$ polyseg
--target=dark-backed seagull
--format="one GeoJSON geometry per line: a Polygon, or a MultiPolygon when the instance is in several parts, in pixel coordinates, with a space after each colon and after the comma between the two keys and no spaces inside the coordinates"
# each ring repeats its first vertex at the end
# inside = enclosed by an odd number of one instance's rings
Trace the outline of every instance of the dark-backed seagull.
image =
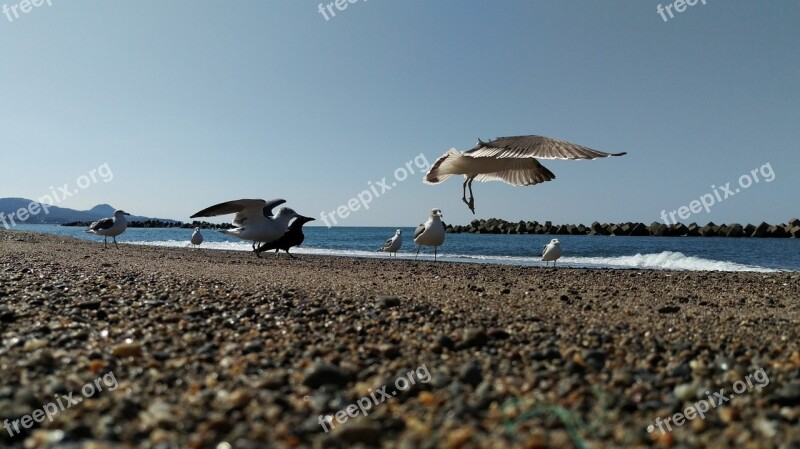
{"type": "Polygon", "coordinates": [[[122,234],[127,228],[128,223],[124,216],[131,215],[121,210],[115,210],[114,217],[104,218],[91,224],[89,228],[85,232],[104,236],[104,247],[107,248],[107,237],[111,236],[116,248],[118,248],[116,237],[122,234]]]}
{"type": "Polygon", "coordinates": [[[452,148],[435,162],[422,181],[427,184],[438,184],[453,175],[464,175],[462,201],[475,213],[472,183],[476,179],[482,182],[491,181],[501,181],[516,186],[528,186],[555,179],[555,175],[539,163],[538,159],[566,159],[575,160],[624,155],[627,153],[605,153],[567,142],[541,136],[527,136],[503,137],[489,142],[484,142],[479,139],[476,147],[463,153],[452,148]],[[469,188],[470,198],[466,198],[466,189],[469,188]]]}
{"type": "Polygon", "coordinates": [[[561,257],[562,253],[560,243],[558,239],[552,239],[550,243],[544,246],[541,260],[546,262],[546,266],[549,261],[553,261],[555,266],[557,259],[561,257]]]}
{"type": "Polygon", "coordinates": [[[273,216],[272,212],[273,208],[286,202],[282,199],[276,199],[268,201],[257,199],[242,199],[222,203],[212,206],[193,214],[190,218],[211,217],[236,213],[233,222],[234,228],[220,231],[222,233],[244,240],[253,241],[253,249],[256,250],[256,243],[268,243],[281,237],[286,231],[290,220],[299,216],[294,210],[284,207],[279,209],[277,215],[273,216]]]}
{"type": "Polygon", "coordinates": [[[436,262],[437,247],[443,244],[445,237],[445,229],[441,219],[443,215],[440,209],[431,209],[428,220],[423,224],[419,225],[416,229],[414,235],[414,242],[419,246],[415,258],[417,259],[421,246],[430,246],[434,248],[434,256],[436,262]]]}
{"type": "Polygon", "coordinates": [[[203,243],[204,239],[199,227],[195,227],[190,240],[191,244],[195,246],[195,247],[198,246],[203,243]]]}
{"type": "Polygon", "coordinates": [[[377,251],[382,252],[388,252],[391,258],[393,252],[396,258],[396,252],[401,248],[402,244],[402,230],[397,228],[395,235],[389,239],[384,242],[383,246],[377,251]]]}
{"type": "Polygon", "coordinates": [[[302,216],[298,216],[291,224],[288,230],[278,239],[260,246],[255,250],[257,255],[262,252],[275,249],[276,253],[280,250],[284,250],[291,258],[295,257],[289,253],[289,249],[296,246],[300,246],[303,242],[305,237],[302,228],[304,224],[315,219],[313,218],[302,216]]]}

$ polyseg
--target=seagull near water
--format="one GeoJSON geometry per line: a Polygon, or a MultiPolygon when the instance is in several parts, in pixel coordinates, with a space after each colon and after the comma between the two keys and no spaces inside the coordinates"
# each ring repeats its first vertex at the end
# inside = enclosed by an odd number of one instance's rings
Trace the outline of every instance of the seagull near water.
{"type": "Polygon", "coordinates": [[[298,216],[292,223],[287,231],[278,239],[260,246],[255,251],[257,255],[262,252],[274,249],[277,254],[280,250],[284,250],[291,258],[295,258],[295,256],[289,253],[289,249],[296,246],[300,246],[303,242],[305,237],[302,228],[305,223],[316,219],[303,216],[298,216]]]}
{"type": "Polygon", "coordinates": [[[112,237],[115,247],[118,248],[116,237],[122,234],[127,228],[128,223],[125,217],[128,213],[122,210],[115,210],[114,217],[104,218],[91,224],[89,228],[84,232],[104,236],[104,248],[107,248],[107,237],[112,237]]]}
{"type": "Polygon", "coordinates": [[[445,229],[441,219],[443,215],[440,209],[433,208],[430,213],[428,220],[423,224],[419,225],[416,229],[414,235],[414,241],[418,246],[417,252],[415,258],[417,260],[421,246],[430,246],[434,248],[434,259],[436,262],[437,248],[443,244],[445,237],[445,229]]]}
{"type": "Polygon", "coordinates": [[[286,207],[280,208],[275,216],[271,210],[287,201],[280,199],[267,201],[260,199],[241,199],[226,202],[211,206],[194,214],[189,218],[210,217],[236,213],[233,222],[234,228],[220,231],[222,233],[244,240],[253,241],[253,249],[256,255],[260,257],[256,249],[256,243],[269,243],[281,237],[287,230],[288,225],[292,218],[301,217],[293,210],[286,207]]]}
{"type": "Polygon", "coordinates": [[[532,135],[528,136],[502,137],[486,143],[479,139],[476,147],[464,153],[453,148],[435,161],[423,180],[425,184],[439,184],[454,175],[463,175],[465,179],[462,190],[462,200],[474,214],[475,210],[471,183],[476,179],[481,182],[492,181],[501,181],[516,186],[529,186],[555,179],[555,175],[536,159],[561,159],[576,160],[625,155],[626,153],[607,153],[559,140],[541,136],[532,135]],[[466,189],[469,188],[470,198],[466,198],[466,189]]]}
{"type": "Polygon", "coordinates": [[[203,243],[204,239],[203,236],[200,231],[200,227],[195,227],[192,235],[190,240],[191,244],[195,246],[196,247],[203,243]]]}
{"type": "Polygon", "coordinates": [[[546,266],[549,261],[553,261],[555,266],[557,259],[561,258],[562,252],[560,244],[559,239],[552,239],[550,243],[544,246],[541,260],[546,262],[546,266]]]}
{"type": "Polygon", "coordinates": [[[397,251],[402,247],[402,230],[397,228],[395,235],[389,239],[386,240],[383,245],[378,251],[381,252],[388,252],[390,258],[393,252],[396,258],[397,251]]]}

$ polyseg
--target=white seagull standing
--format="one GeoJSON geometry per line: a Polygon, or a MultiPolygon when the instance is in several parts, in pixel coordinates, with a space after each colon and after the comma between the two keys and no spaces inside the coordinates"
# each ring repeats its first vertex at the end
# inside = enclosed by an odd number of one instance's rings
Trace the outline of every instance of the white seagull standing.
{"type": "Polygon", "coordinates": [[[430,213],[428,220],[423,224],[419,225],[416,229],[414,235],[414,241],[418,246],[415,260],[417,259],[421,246],[429,246],[434,247],[434,256],[436,262],[437,247],[443,244],[445,237],[445,229],[441,219],[443,215],[440,209],[433,208],[430,213]]]}
{"type": "Polygon", "coordinates": [[[533,135],[529,136],[504,137],[485,143],[479,139],[476,147],[463,153],[452,148],[435,162],[422,181],[426,184],[438,184],[453,175],[464,175],[463,193],[462,201],[475,213],[472,183],[476,179],[482,182],[491,181],[501,181],[516,186],[524,186],[533,185],[555,179],[555,175],[539,163],[538,159],[593,159],[601,157],[621,156],[627,153],[605,153],[567,142],[540,136],[533,135]],[[469,188],[470,198],[466,198],[466,189],[469,188]]]}
{"type": "MultiPolygon", "coordinates": [[[[272,209],[277,206],[286,202],[282,199],[276,199],[268,201],[257,199],[241,199],[222,203],[209,207],[194,214],[190,218],[219,216],[234,213],[236,214],[233,221],[234,228],[220,231],[222,233],[244,240],[253,241],[253,249],[256,250],[256,243],[269,243],[281,237],[287,230],[290,220],[300,216],[294,210],[284,207],[280,208],[277,214],[273,216],[272,209]]],[[[261,256],[256,252],[257,257],[261,256]]]]}
{"type": "Polygon", "coordinates": [[[555,266],[557,259],[561,258],[562,252],[560,244],[559,239],[552,239],[550,243],[544,246],[541,260],[546,262],[546,266],[549,261],[553,261],[555,266]]]}
{"type": "Polygon", "coordinates": [[[203,243],[204,239],[199,227],[195,227],[190,240],[192,245],[197,246],[198,246],[203,243]]]}
{"type": "Polygon", "coordinates": [[[391,238],[385,241],[383,245],[378,251],[386,252],[390,253],[390,258],[393,252],[396,258],[396,252],[401,248],[402,244],[402,230],[397,228],[395,235],[391,238]]]}
{"type": "Polygon", "coordinates": [[[111,236],[116,248],[118,248],[116,237],[122,234],[127,228],[128,223],[124,216],[131,215],[122,210],[115,210],[113,217],[105,218],[92,223],[89,228],[84,232],[104,236],[104,248],[107,248],[107,237],[111,236]]]}

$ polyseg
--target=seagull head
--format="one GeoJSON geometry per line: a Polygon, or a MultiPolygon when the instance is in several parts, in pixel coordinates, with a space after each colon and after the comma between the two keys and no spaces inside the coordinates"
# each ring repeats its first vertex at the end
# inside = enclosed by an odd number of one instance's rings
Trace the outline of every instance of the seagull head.
{"type": "Polygon", "coordinates": [[[130,215],[130,214],[122,210],[115,210],[114,215],[116,217],[126,215],[130,215]]]}
{"type": "Polygon", "coordinates": [[[278,211],[276,217],[283,217],[296,218],[301,216],[292,209],[287,207],[281,207],[278,211]]]}
{"type": "Polygon", "coordinates": [[[437,208],[433,208],[430,213],[430,217],[439,217],[439,218],[443,217],[443,214],[441,210],[437,208]]]}
{"type": "Polygon", "coordinates": [[[555,245],[559,245],[560,243],[558,239],[552,239],[550,243],[551,244],[555,245]]]}
{"type": "Polygon", "coordinates": [[[398,235],[398,236],[402,234],[402,230],[401,229],[397,229],[396,231],[396,235],[398,235]]]}
{"type": "Polygon", "coordinates": [[[195,227],[194,230],[194,232],[200,232],[200,227],[195,227]]]}

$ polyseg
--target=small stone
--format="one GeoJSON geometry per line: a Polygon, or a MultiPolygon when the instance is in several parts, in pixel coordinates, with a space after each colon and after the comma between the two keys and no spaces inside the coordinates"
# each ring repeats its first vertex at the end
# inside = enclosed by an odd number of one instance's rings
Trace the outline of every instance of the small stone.
{"type": "Polygon", "coordinates": [[[401,354],[400,348],[396,345],[390,344],[381,344],[378,348],[382,355],[387,358],[392,359],[399,357],[401,354]]]}
{"type": "Polygon", "coordinates": [[[483,381],[483,377],[482,373],[481,368],[477,363],[471,362],[460,369],[459,378],[464,382],[475,387],[483,381]]]}
{"type": "Polygon", "coordinates": [[[506,330],[502,329],[498,329],[494,328],[496,329],[490,329],[487,334],[488,334],[489,338],[497,340],[503,340],[507,339],[511,336],[510,335],[506,330]]]}
{"type": "Polygon", "coordinates": [[[143,355],[143,351],[142,347],[139,343],[135,342],[127,342],[125,343],[119,344],[113,347],[112,354],[116,357],[120,358],[133,357],[139,357],[143,355]]]}
{"type": "Polygon", "coordinates": [[[0,306],[0,322],[7,323],[12,323],[16,320],[17,316],[15,312],[4,306],[0,306]]]}
{"type": "Polygon", "coordinates": [[[88,300],[90,301],[85,301],[78,304],[77,306],[79,309],[90,310],[99,310],[102,304],[101,301],[97,300],[88,300]]]}
{"type": "Polygon", "coordinates": [[[673,392],[676,397],[682,401],[689,401],[695,398],[696,394],[696,388],[691,384],[680,384],[674,388],[673,392]]]}
{"type": "Polygon", "coordinates": [[[467,349],[477,347],[483,347],[488,343],[489,339],[487,335],[483,329],[473,328],[464,331],[464,335],[462,341],[458,344],[457,349],[467,349]]]}
{"type": "Polygon", "coordinates": [[[352,445],[361,444],[372,446],[380,446],[380,441],[381,433],[380,429],[373,425],[364,423],[353,423],[346,426],[341,426],[336,436],[343,441],[352,445]]]}
{"type": "Polygon", "coordinates": [[[658,313],[665,314],[674,314],[678,312],[679,312],[680,308],[679,306],[669,305],[671,306],[665,306],[658,309],[658,313]]]}
{"type": "Polygon", "coordinates": [[[800,406],[800,383],[789,383],[776,392],[775,396],[771,400],[771,402],[782,407],[793,407],[800,406]]]}
{"type": "Polygon", "coordinates": [[[250,307],[246,307],[239,312],[238,315],[239,318],[246,318],[251,317],[255,315],[255,311],[254,309],[250,307]]]}
{"type": "Polygon", "coordinates": [[[401,298],[396,296],[380,296],[377,298],[378,304],[381,308],[390,308],[398,306],[401,304],[401,298]]]}
{"type": "Polygon", "coordinates": [[[455,342],[449,337],[445,335],[441,335],[436,338],[436,343],[440,345],[440,346],[444,348],[451,349],[455,347],[455,342]]]}
{"type": "Polygon", "coordinates": [[[334,385],[341,388],[346,386],[352,379],[350,375],[340,368],[336,366],[320,362],[318,362],[307,369],[302,384],[312,388],[319,388],[325,385],[334,385]]]}

